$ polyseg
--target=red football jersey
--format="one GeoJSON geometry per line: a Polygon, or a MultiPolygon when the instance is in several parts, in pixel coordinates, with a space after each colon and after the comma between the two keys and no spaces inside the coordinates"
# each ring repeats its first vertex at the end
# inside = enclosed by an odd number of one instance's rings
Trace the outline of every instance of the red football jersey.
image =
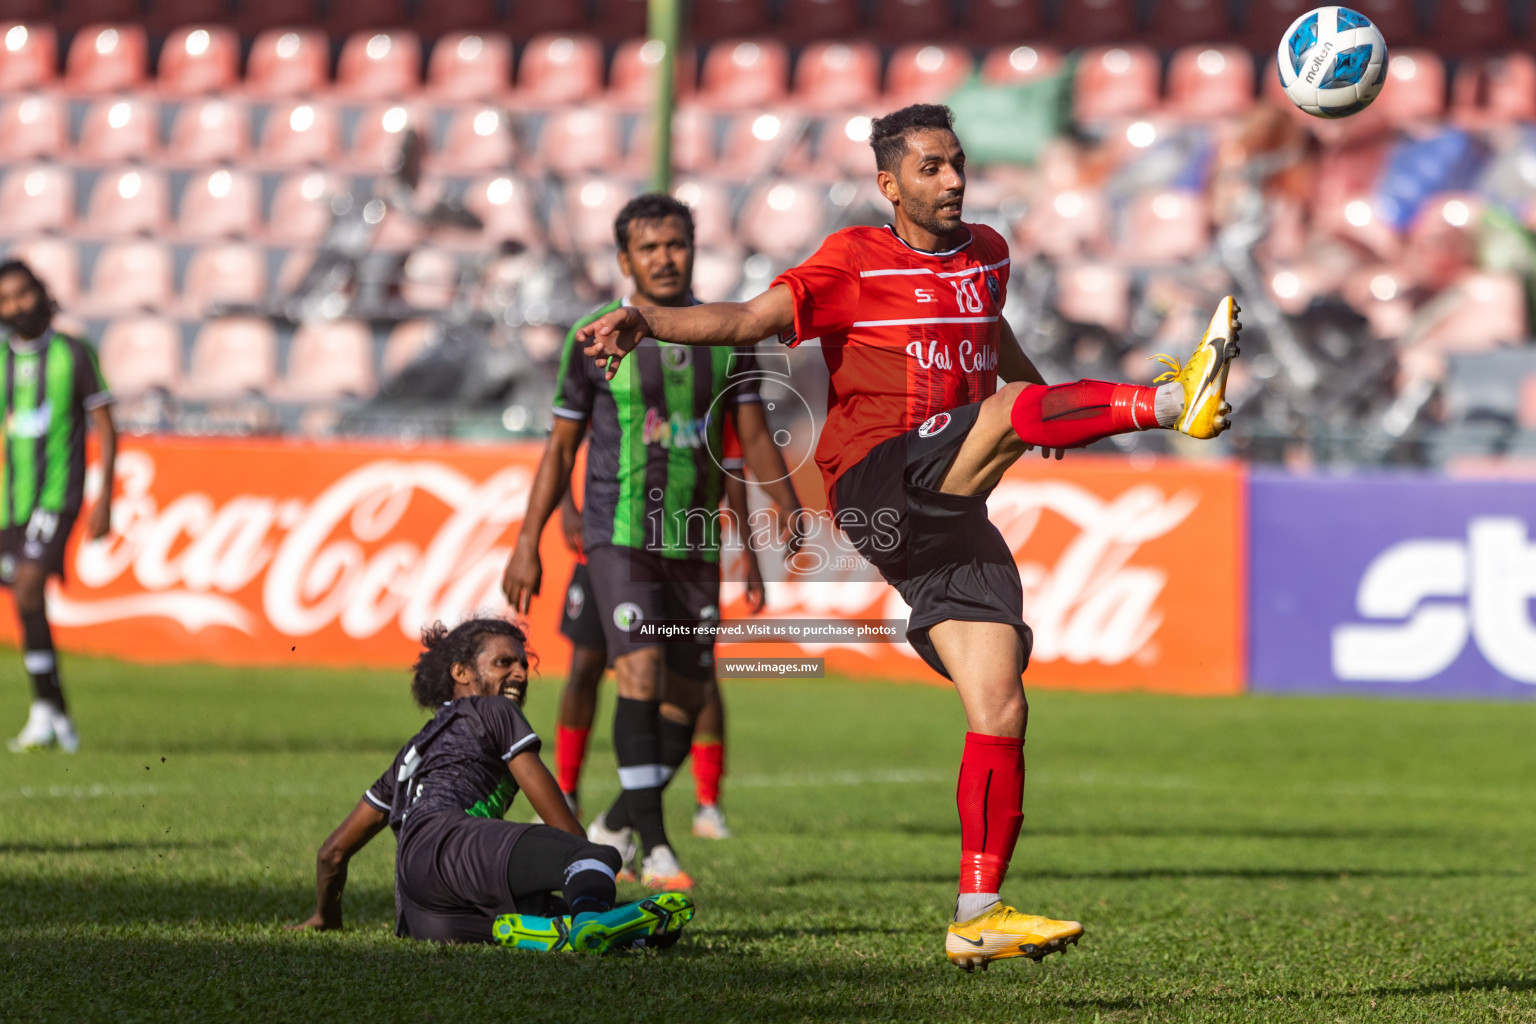
{"type": "Polygon", "coordinates": [[[983,225],[968,225],[971,239],[953,250],[929,254],[906,245],[891,228],[851,227],[832,234],[812,257],[774,280],[790,287],[794,301],[794,332],[779,339],[789,345],[818,337],[829,372],[828,415],[815,455],[831,496],[836,479],[882,441],[918,426],[933,415],[989,397],[996,389],[1000,313],[1005,301],[1009,270],[1008,245],[996,231],[983,225]]]}

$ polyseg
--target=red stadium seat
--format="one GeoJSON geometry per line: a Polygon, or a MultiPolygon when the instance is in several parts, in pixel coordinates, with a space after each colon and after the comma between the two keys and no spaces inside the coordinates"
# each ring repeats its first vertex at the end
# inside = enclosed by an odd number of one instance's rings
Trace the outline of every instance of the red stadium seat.
{"type": "Polygon", "coordinates": [[[697,247],[694,256],[692,287],[693,294],[704,302],[728,301],[732,298],[743,277],[742,256],[739,250],[734,247],[722,250],[697,247]]]}
{"type": "MultiPolygon", "coordinates": [[[[673,170],[686,173],[713,171],[719,160],[717,123],[718,117],[713,111],[689,104],[676,108],[671,126],[671,153],[673,170]]],[[[650,118],[643,118],[633,131],[628,163],[640,174],[649,171],[655,141],[653,122],[650,118]]]]}
{"type": "Polygon", "coordinates": [[[790,111],[781,109],[758,113],[744,112],[732,118],[726,134],[720,166],[720,174],[735,180],[749,181],[768,175],[781,176],[795,151],[807,148],[808,126],[804,118],[790,111]]]}
{"type": "Polygon", "coordinates": [[[359,172],[370,174],[384,173],[392,169],[398,159],[406,130],[413,127],[424,134],[429,130],[430,118],[427,111],[402,104],[380,103],[360,111],[346,160],[348,166],[359,172]]]}
{"type": "Polygon", "coordinates": [[[830,118],[822,123],[816,145],[815,168],[818,175],[828,178],[871,179],[874,172],[874,158],[869,144],[871,121],[868,115],[856,114],[844,117],[830,118]]]}
{"type": "Polygon", "coordinates": [[[376,389],[373,367],[372,333],[366,323],[353,319],[304,324],[294,336],[288,358],[288,371],[277,392],[280,398],[291,401],[325,401],[348,397],[369,397],[376,389]]]}
{"type": "Polygon", "coordinates": [[[648,36],[648,0],[594,0],[594,11],[589,30],[596,32],[609,42],[648,36]]]}
{"type": "Polygon", "coordinates": [[[892,44],[900,44],[918,41],[937,41],[949,39],[956,31],[951,5],[945,0],[873,0],[869,16],[870,33],[875,37],[892,44]]]}
{"type": "Polygon", "coordinates": [[[551,113],[546,119],[539,136],[536,155],[538,166],[558,176],[610,170],[619,164],[623,154],[618,120],[614,115],[597,108],[578,108],[551,113]]]}
{"type": "Polygon", "coordinates": [[[421,59],[421,43],[414,33],[399,30],[395,31],[361,31],[350,36],[344,45],[338,62],[336,89],[338,94],[357,99],[394,99],[409,96],[418,88],[421,59]]]}
{"type": "Polygon", "coordinates": [[[898,107],[913,103],[941,103],[972,75],[974,64],[969,51],[961,47],[926,44],[913,44],[896,49],[888,63],[885,90],[886,101],[889,106],[898,107]]]}
{"type": "Polygon", "coordinates": [[[1083,53],[1077,68],[1075,86],[1075,115],[1080,121],[1095,121],[1145,113],[1156,107],[1159,97],[1160,63],[1155,53],[1143,45],[1092,49],[1083,53]]]}
{"type": "Polygon", "coordinates": [[[64,31],[78,30],[87,25],[114,23],[130,24],[143,22],[143,10],[139,0],[62,0],[55,23],[64,31]]]}
{"type": "MultiPolygon", "coordinates": [[[[606,97],[611,103],[626,107],[648,107],[654,95],[657,79],[656,69],[665,53],[663,44],[654,40],[631,39],[621,44],[615,53],[610,69],[609,89],[606,97]]],[[[681,99],[692,95],[697,69],[697,53],[691,48],[685,47],[679,51],[675,64],[675,95],[681,99]]]]}
{"type": "Polygon", "coordinates": [[[834,43],[815,42],[802,49],[794,70],[792,102],[799,106],[814,110],[864,109],[875,101],[879,93],[881,70],[881,60],[878,48],[867,42],[834,43]]]}
{"type": "Polygon", "coordinates": [[[329,44],[324,34],[317,30],[286,28],[266,31],[256,38],[249,56],[245,83],[248,90],[257,97],[277,97],[309,95],[325,88],[328,80],[329,44]]]}
{"type": "Polygon", "coordinates": [[[264,319],[239,317],[213,320],[201,327],[193,343],[190,362],[190,372],[176,390],[186,397],[211,400],[232,398],[271,391],[276,381],[276,362],[277,340],[273,326],[264,319]]]}
{"type": "Polygon", "coordinates": [[[738,222],[738,236],[748,247],[777,261],[791,261],[803,257],[823,238],[826,213],[826,188],[823,184],[782,179],[765,183],[753,191],[744,204],[738,222]]]}
{"type": "Polygon", "coordinates": [[[457,109],[450,119],[444,134],[442,149],[435,157],[435,166],[442,172],[459,176],[509,170],[517,158],[514,135],[506,113],[497,106],[487,106],[457,109]]]}
{"type": "Polygon", "coordinates": [[[338,156],[338,127],[335,113],[329,106],[293,100],[275,102],[269,109],[262,132],[257,155],[264,164],[287,167],[311,164],[328,164],[338,156]]]}
{"type": "Polygon", "coordinates": [[[1233,36],[1227,0],[1163,0],[1150,6],[1146,39],[1152,45],[1164,50],[1197,44],[1218,43],[1229,39],[1233,36]]]}
{"type": "Polygon", "coordinates": [[[691,5],[692,27],[691,38],[704,41],[766,34],[769,29],[769,4],[763,0],[695,0],[691,5]]]}
{"type": "Polygon", "coordinates": [[[1372,107],[1393,125],[1405,125],[1429,122],[1439,119],[1444,111],[1446,99],[1446,73],[1444,61],[1433,51],[1424,49],[1393,50],[1388,69],[1388,80],[1372,107]]]}
{"type": "Polygon", "coordinates": [[[1035,81],[1061,71],[1065,62],[1059,52],[1049,47],[1025,44],[1015,46],[1000,46],[988,51],[983,59],[980,73],[983,80],[993,84],[1017,84],[1035,81]]]}
{"type": "Polygon", "coordinates": [[[1175,52],[1169,67],[1167,111],[1178,116],[1194,119],[1218,118],[1238,115],[1250,108],[1254,101],[1255,70],[1252,57],[1246,49],[1235,46],[1194,45],[1175,52]]]}
{"type": "Polygon", "coordinates": [[[504,26],[513,38],[525,40],[550,33],[565,34],[585,32],[588,28],[584,3],[552,3],[545,0],[508,0],[510,12],[504,26]]]}
{"type": "Polygon", "coordinates": [[[734,109],[747,108],[780,102],[786,94],[789,81],[789,52],[781,42],[763,39],[722,42],[711,48],[704,62],[699,100],[705,104],[734,109]]]}
{"type": "Polygon", "coordinates": [[[330,204],[331,197],[347,188],[345,182],[318,169],[290,175],[279,182],[273,196],[265,239],[274,244],[283,245],[309,244],[316,241],[324,234],[332,219],[330,204]]]}
{"type": "Polygon", "coordinates": [[[512,48],[510,39],[498,33],[451,33],[441,37],[433,47],[429,60],[425,95],[440,102],[462,102],[494,100],[506,97],[512,90],[512,48]]]}
{"type": "Polygon", "coordinates": [[[53,19],[55,12],[55,4],[50,0],[0,0],[0,23],[8,27],[10,22],[37,23],[47,23],[53,19]]]}
{"type": "Polygon", "coordinates": [[[181,104],[172,123],[170,141],[165,153],[166,160],[173,164],[192,165],[241,161],[251,156],[249,113],[243,104],[222,96],[190,100],[181,104]]]}
{"type": "Polygon", "coordinates": [[[73,241],[63,237],[47,236],[12,245],[7,257],[23,260],[43,283],[49,294],[61,307],[68,309],[78,301],[81,291],[80,251],[73,241]]]}
{"type": "Polygon", "coordinates": [[[491,0],[435,0],[435,2],[418,4],[410,26],[422,39],[436,40],[449,35],[457,36],[464,33],[487,33],[496,28],[498,19],[495,3],[491,0]]]}
{"type": "Polygon", "coordinates": [[[311,0],[237,0],[238,8],[237,27],[243,37],[253,38],[274,30],[290,30],[315,27],[321,15],[321,6],[311,0]]]}
{"type": "Polygon", "coordinates": [[[264,301],[267,293],[267,266],[265,254],[261,249],[248,244],[228,242],[202,246],[195,250],[189,262],[182,291],[182,303],[187,312],[199,318],[215,305],[258,305],[264,301]]]}
{"type": "Polygon", "coordinates": [[[791,40],[804,42],[856,37],[862,34],[862,19],[858,0],[784,0],[780,15],[780,32],[791,40]]]}
{"type": "Polygon", "coordinates": [[[8,99],[0,109],[0,163],[8,164],[32,159],[56,157],[68,151],[67,109],[61,101],[47,94],[34,93],[8,99]]]}
{"type": "Polygon", "coordinates": [[[639,191],[628,182],[606,177],[592,177],[571,182],[565,191],[564,222],[568,245],[575,251],[593,256],[601,256],[612,252],[615,245],[613,223],[620,209],[639,191]]]}
{"type": "Polygon", "coordinates": [[[1139,38],[1135,0],[1061,0],[1057,8],[1055,35],[1065,46],[1105,45],[1130,42],[1139,38]]]}
{"type": "Polygon", "coordinates": [[[73,224],[75,204],[74,176],[66,169],[46,164],[11,166],[0,184],[0,231],[13,237],[66,230],[73,224]]]}
{"type": "MultiPolygon", "coordinates": [[[[1381,30],[1388,42],[1389,47],[1414,43],[1422,38],[1419,32],[1418,20],[1413,0],[1354,0],[1353,4],[1346,4],[1366,16],[1381,30]]],[[[1502,0],[1491,0],[1497,8],[1502,0]]],[[[1447,0],[1437,0],[1442,8],[1447,0]]],[[[1466,3],[1470,0],[1453,0],[1457,2],[1466,3]]]]}
{"type": "Polygon", "coordinates": [[[1099,253],[1107,247],[1109,215],[1106,199],[1101,189],[1070,187],[1049,190],[1030,206],[1024,220],[1015,228],[1026,248],[1057,260],[1068,260],[1099,253]]]}
{"type": "Polygon", "coordinates": [[[181,377],[181,344],[180,329],[174,321],[154,316],[135,316],[112,320],[103,332],[100,344],[99,359],[101,372],[110,383],[114,394],[121,396],[139,396],[157,389],[176,391],[181,377]]]}
{"type": "Polygon", "coordinates": [[[172,30],[160,52],[156,88],[163,93],[175,96],[190,96],[227,91],[235,87],[239,79],[240,39],[233,29],[219,26],[199,25],[172,30]]]}
{"type": "Polygon", "coordinates": [[[232,24],[231,5],[225,0],[150,0],[146,24],[153,36],[170,36],[174,31],[190,27],[210,27],[232,24]]]}
{"type": "Polygon", "coordinates": [[[419,309],[447,309],[458,295],[460,254],[445,249],[426,247],[416,249],[407,256],[403,267],[400,288],[401,297],[409,306],[419,309]]]}
{"type": "MultiPolygon", "coordinates": [[[[1449,55],[1482,54],[1506,51],[1514,41],[1513,10],[1507,0],[1437,0],[1433,7],[1426,41],[1431,41],[1436,52],[1449,55]]],[[[1393,37],[1388,35],[1389,47],[1393,37]]]]}
{"type": "Polygon", "coordinates": [[[518,78],[519,96],[530,104],[554,106],[587,100],[597,95],[602,89],[603,59],[601,43],[594,36],[578,35],[552,35],[539,37],[529,42],[522,55],[518,78]]]}
{"type": "Polygon", "coordinates": [[[535,201],[524,181],[511,174],[475,180],[465,192],[465,205],[484,221],[483,234],[485,241],[492,244],[507,240],[518,241],[531,248],[542,248],[544,241],[544,232],[538,217],[535,201]]]}
{"type": "Polygon", "coordinates": [[[405,0],[344,0],[344,2],[330,4],[328,17],[325,22],[326,31],[334,38],[347,38],[355,34],[373,35],[382,31],[392,32],[402,30],[409,20],[409,13],[405,0]]]}
{"type": "Polygon", "coordinates": [[[146,100],[132,97],[117,97],[96,100],[87,111],[82,124],[75,156],[84,161],[105,164],[148,159],[157,151],[160,119],[158,105],[146,100]]]}
{"type": "Polygon", "coordinates": [[[1130,279],[1126,269],[1097,261],[1079,262],[1074,260],[1062,263],[1058,271],[1056,310],[1064,319],[1081,324],[1097,324],[1116,331],[1127,330],[1130,318],[1130,279]]]}
{"type": "Polygon", "coordinates": [[[1132,198],[1125,213],[1125,230],[1119,246],[1120,258],[1129,264],[1158,265],[1195,259],[1210,248],[1210,219],[1203,197],[1195,193],[1166,189],[1160,189],[1139,194],[1132,198]]]}
{"type": "Polygon", "coordinates": [[[102,174],[97,179],[89,197],[86,217],[81,227],[84,234],[97,236],[118,237],[136,234],[163,235],[169,222],[170,202],[169,186],[163,174],[150,168],[129,167],[102,174]]]}
{"type": "Polygon", "coordinates": [[[0,23],[0,92],[11,92],[48,85],[54,81],[57,64],[58,44],[56,31],[50,24],[0,23]]]}
{"type": "Polygon", "coordinates": [[[695,222],[695,244],[697,249],[730,250],[740,247],[734,232],[732,202],[729,187],[721,181],[698,178],[690,178],[676,184],[672,191],[673,196],[689,208],[695,222]]]}
{"type": "Polygon", "coordinates": [[[138,88],[146,82],[148,65],[148,48],[146,32],[142,26],[130,24],[99,24],[82,29],[71,42],[67,57],[64,86],[67,91],[79,94],[101,94],[138,88]]]}
{"type": "Polygon", "coordinates": [[[968,44],[988,48],[1000,45],[1018,45],[1021,41],[1033,44],[1045,36],[1045,5],[1042,0],[970,0],[964,7],[961,30],[962,37],[968,44]]]}
{"type": "Polygon", "coordinates": [[[112,315],[144,310],[161,310],[170,307],[174,294],[174,257],[169,247],[152,239],[134,239],[105,245],[96,259],[89,291],[82,304],[94,315],[112,315]]]}
{"type": "Polygon", "coordinates": [[[1452,113],[1457,120],[1475,127],[1536,120],[1536,57],[1524,52],[1511,52],[1495,58],[1478,61],[1461,61],[1457,68],[1452,87],[1452,113]]]}
{"type": "Polygon", "coordinates": [[[194,175],[187,183],[182,195],[178,226],[181,237],[203,240],[249,237],[257,233],[260,227],[261,185],[255,177],[238,170],[221,168],[194,175]]]}

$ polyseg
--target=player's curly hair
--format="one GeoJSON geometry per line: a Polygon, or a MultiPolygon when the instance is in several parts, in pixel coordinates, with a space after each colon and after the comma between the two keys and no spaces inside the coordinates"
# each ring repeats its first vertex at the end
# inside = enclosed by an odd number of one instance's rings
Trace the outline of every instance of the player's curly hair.
{"type": "Polygon", "coordinates": [[[896,173],[907,148],[907,134],[922,130],[953,130],[954,115],[948,106],[939,104],[913,104],[873,120],[871,124],[870,144],[874,151],[878,170],[896,173]]]}
{"type": "Polygon", "coordinates": [[[497,617],[478,617],[469,619],[451,629],[440,621],[423,628],[421,635],[423,648],[414,665],[411,689],[414,700],[424,709],[433,710],[453,698],[454,682],[451,669],[457,664],[473,666],[488,638],[492,636],[507,636],[518,642],[532,660],[525,631],[513,622],[497,617]]]}
{"type": "Polygon", "coordinates": [[[636,221],[658,221],[673,217],[681,218],[690,246],[693,242],[695,227],[691,210],[688,206],[666,193],[646,193],[633,198],[621,209],[614,223],[615,238],[620,251],[627,251],[631,224],[636,221]]]}

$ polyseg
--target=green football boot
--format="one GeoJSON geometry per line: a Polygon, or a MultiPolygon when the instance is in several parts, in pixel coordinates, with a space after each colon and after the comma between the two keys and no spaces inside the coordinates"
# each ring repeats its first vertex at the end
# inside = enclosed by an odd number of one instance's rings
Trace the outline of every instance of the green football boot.
{"type": "Polygon", "coordinates": [[[642,947],[667,948],[676,942],[682,929],[694,916],[695,904],[687,894],[676,892],[666,892],[617,906],[606,912],[579,914],[572,918],[569,933],[569,947],[577,951],[601,954],[613,949],[642,947]]]}

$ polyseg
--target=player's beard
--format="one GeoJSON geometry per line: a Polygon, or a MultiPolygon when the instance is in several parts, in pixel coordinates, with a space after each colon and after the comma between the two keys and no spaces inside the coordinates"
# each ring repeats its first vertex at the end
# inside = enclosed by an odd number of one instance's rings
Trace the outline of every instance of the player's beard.
{"type": "Polygon", "coordinates": [[[34,310],[14,316],[3,321],[3,326],[21,339],[30,340],[37,338],[47,329],[52,318],[49,303],[45,300],[34,310]]]}
{"type": "Polygon", "coordinates": [[[963,201],[963,190],[952,190],[943,193],[930,203],[918,202],[915,197],[903,196],[902,203],[906,210],[908,219],[919,227],[939,237],[946,237],[960,228],[959,216],[952,222],[947,221],[940,216],[940,207],[952,202],[958,204],[963,201]]]}

